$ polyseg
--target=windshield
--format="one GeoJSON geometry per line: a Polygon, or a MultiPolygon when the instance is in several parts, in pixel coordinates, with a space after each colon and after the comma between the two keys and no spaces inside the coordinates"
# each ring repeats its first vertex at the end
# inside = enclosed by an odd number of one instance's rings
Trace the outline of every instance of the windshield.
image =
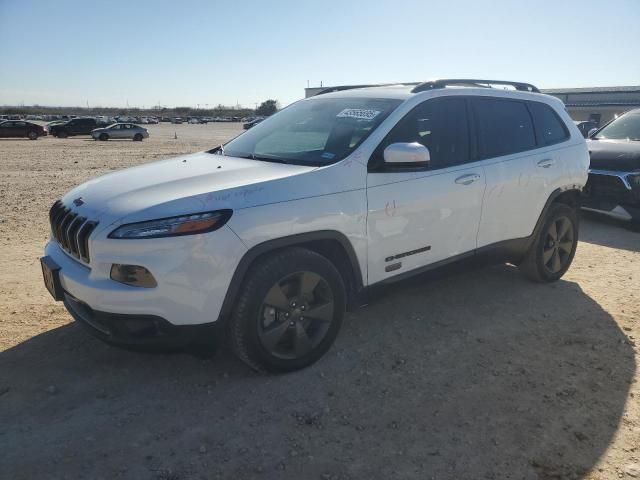
{"type": "Polygon", "coordinates": [[[310,100],[297,102],[259,123],[246,132],[224,145],[223,154],[238,157],[308,165],[324,165],[343,159],[359,146],[368,136],[402,101],[394,99],[356,98],[318,98],[310,100]]]}
{"type": "Polygon", "coordinates": [[[640,141],[640,112],[625,114],[610,123],[604,127],[595,135],[592,138],[597,140],[604,139],[627,140],[640,141]]]}

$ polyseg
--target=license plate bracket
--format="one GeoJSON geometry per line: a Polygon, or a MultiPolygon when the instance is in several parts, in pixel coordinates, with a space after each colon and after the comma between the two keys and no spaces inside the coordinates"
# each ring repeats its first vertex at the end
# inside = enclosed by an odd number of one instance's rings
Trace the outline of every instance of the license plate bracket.
{"type": "Polygon", "coordinates": [[[55,263],[51,257],[45,256],[40,259],[45,286],[49,292],[56,301],[62,301],[64,297],[64,294],[59,275],[60,267],[55,263]]]}

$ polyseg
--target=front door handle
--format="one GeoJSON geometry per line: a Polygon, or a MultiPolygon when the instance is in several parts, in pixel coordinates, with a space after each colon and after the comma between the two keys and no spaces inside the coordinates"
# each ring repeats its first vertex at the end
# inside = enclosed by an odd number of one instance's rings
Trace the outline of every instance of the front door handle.
{"type": "Polygon", "coordinates": [[[478,174],[468,174],[457,178],[455,181],[455,183],[463,185],[469,185],[479,180],[480,180],[481,176],[478,174]]]}
{"type": "Polygon", "coordinates": [[[545,160],[540,160],[537,164],[538,167],[543,168],[547,168],[551,167],[554,163],[554,160],[550,159],[543,159],[545,160]]]}

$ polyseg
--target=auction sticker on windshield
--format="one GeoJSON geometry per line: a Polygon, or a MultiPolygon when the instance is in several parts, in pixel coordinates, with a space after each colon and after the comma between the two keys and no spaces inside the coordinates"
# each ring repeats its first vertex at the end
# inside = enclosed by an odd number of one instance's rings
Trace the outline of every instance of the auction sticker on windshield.
{"type": "Polygon", "coordinates": [[[340,112],[337,115],[338,118],[352,118],[369,121],[374,119],[381,112],[377,110],[365,109],[345,109],[340,112]]]}

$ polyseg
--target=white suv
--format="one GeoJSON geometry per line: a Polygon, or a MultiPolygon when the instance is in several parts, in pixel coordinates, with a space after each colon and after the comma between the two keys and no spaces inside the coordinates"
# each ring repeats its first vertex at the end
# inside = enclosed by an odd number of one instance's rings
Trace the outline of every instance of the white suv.
{"type": "Polygon", "coordinates": [[[221,325],[235,353],[255,370],[288,371],[311,365],[329,349],[340,328],[346,308],[364,304],[370,289],[457,260],[483,254],[518,265],[530,279],[547,282],[559,280],[573,260],[578,234],[577,208],[581,189],[586,183],[589,157],[585,141],[560,102],[528,84],[478,80],[441,80],[414,85],[335,89],[291,105],[222,146],[209,151],[152,163],[99,177],[76,188],[55,203],[50,212],[52,235],[42,259],[44,282],[56,300],[62,300],[73,317],[108,342],[126,346],[181,345],[212,342],[221,325]],[[511,88],[492,88],[507,83],[511,88]]]}

